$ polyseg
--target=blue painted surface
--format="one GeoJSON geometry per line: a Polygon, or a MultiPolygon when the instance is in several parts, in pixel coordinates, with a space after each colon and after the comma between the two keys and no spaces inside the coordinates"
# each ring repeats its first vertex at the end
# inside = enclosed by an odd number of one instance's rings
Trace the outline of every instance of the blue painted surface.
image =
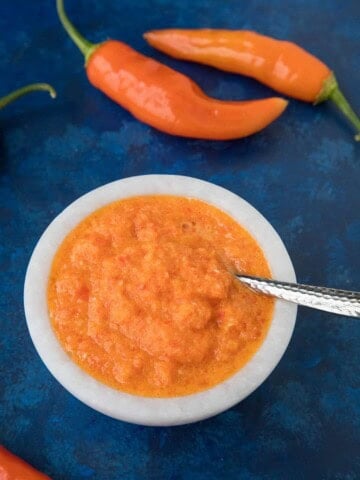
{"type": "MultiPolygon", "coordinates": [[[[293,100],[285,114],[264,132],[244,140],[218,143],[171,138],[140,123],[87,84],[80,55],[62,31],[56,17],[53,2],[13,0],[1,3],[0,28],[1,94],[30,81],[49,81],[58,89],[58,100],[52,101],[44,94],[34,94],[1,112],[0,213],[1,328],[0,343],[0,442],[57,480],[204,479],[279,480],[351,480],[360,479],[360,325],[358,321],[301,309],[293,339],[282,361],[266,382],[250,397],[226,413],[198,424],[171,428],[148,428],[122,423],[96,413],[73,398],[52,378],[36,354],[27,331],[22,304],[22,293],[25,270],[36,241],[53,217],[82,194],[109,181],[132,175],[148,173],[179,173],[198,177],[220,184],[247,199],[269,219],[286,243],[300,281],[360,290],[359,244],[360,240],[359,151],[345,122],[327,104],[316,108],[293,100]]],[[[150,49],[141,38],[142,31],[168,26],[248,28],[299,42],[333,67],[346,94],[360,111],[359,84],[360,3],[356,0],[293,0],[253,0],[249,2],[209,0],[67,1],[69,12],[81,30],[96,42],[109,37],[118,38],[192,76],[212,96],[237,99],[267,96],[272,92],[255,81],[172,60],[150,49]]]]}

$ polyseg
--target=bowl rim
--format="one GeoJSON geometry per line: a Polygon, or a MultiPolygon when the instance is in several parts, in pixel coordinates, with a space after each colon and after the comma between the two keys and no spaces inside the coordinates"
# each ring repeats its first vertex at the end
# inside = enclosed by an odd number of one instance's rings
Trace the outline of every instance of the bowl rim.
{"type": "Polygon", "coordinates": [[[37,352],[50,372],[66,390],[88,406],[113,418],[137,424],[153,426],[166,426],[190,423],[208,418],[230,408],[248,396],[265,381],[281,359],[289,343],[296,321],[297,305],[276,300],[273,319],[266,337],[259,349],[243,368],[225,381],[207,390],[186,396],[166,398],[153,398],[136,396],[116,390],[96,380],[77,366],[63,350],[52,329],[48,315],[46,299],[47,283],[53,256],[64,238],[83,218],[95,210],[111,202],[138,195],[170,194],[200,199],[225,211],[252,234],[262,249],[275,279],[296,283],[295,272],[287,250],[276,231],[260,212],[239,196],[224,188],[209,182],[192,177],[176,175],[152,174],[125,178],[103,185],[81,196],[67,207],[49,224],[36,245],[27,268],[24,287],[24,307],[28,329],[37,352]]]}

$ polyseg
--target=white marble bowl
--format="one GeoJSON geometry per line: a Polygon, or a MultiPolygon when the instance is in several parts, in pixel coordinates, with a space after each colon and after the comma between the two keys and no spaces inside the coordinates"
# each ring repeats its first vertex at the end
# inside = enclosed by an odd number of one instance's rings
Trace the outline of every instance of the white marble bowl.
{"type": "Polygon", "coordinates": [[[242,400],[255,390],[270,374],[280,360],[290,340],[295,323],[297,307],[292,304],[276,301],[274,316],[267,336],[261,347],[252,358],[240,371],[224,382],[208,390],[188,396],[158,399],[136,396],[118,391],[96,380],[80,369],[68,356],[62,348],[51,327],[48,314],[46,295],[48,278],[52,260],[56,251],[64,238],[83,218],[99,208],[111,202],[131,196],[151,194],[169,194],[197,198],[216,206],[229,214],[250,232],[261,246],[269,263],[274,279],[292,282],[296,281],[293,266],[285,247],[275,230],[257,210],[238,196],[216,185],[190,177],[171,175],[145,175],[115,181],[92,191],[75,201],[53,220],[41,237],[33,253],[27,269],[24,290],[24,303],[27,322],[32,340],[41,358],[54,377],[72,394],[81,401],[96,410],[117,419],[142,425],[165,426],[185,424],[201,420],[215,415],[231,407],[242,400]]]}

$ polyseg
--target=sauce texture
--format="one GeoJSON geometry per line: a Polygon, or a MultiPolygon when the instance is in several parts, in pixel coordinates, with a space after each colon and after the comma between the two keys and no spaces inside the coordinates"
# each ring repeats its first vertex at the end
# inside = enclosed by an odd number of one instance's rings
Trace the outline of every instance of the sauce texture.
{"type": "Polygon", "coordinates": [[[75,363],[95,378],[116,389],[141,396],[156,397],[180,396],[201,391],[222,382],[245,365],[263,342],[272,319],[274,301],[251,291],[233,278],[232,272],[238,271],[253,275],[270,277],[270,270],[261,248],[249,233],[224,212],[202,201],[183,197],[158,195],[134,197],[109,204],[88,216],[68,234],[56,253],[51,270],[48,288],[48,306],[51,324],[62,346],[75,363]]]}

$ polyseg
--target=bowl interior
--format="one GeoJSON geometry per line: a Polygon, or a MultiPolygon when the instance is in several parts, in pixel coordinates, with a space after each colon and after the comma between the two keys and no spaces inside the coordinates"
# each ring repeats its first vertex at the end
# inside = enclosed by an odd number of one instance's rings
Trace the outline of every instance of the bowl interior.
{"type": "Polygon", "coordinates": [[[162,426],[189,423],[209,417],[226,410],[246,397],[265,380],[280,360],[290,340],[295,323],[297,309],[296,305],[276,300],[273,319],[266,338],[257,352],[241,370],[224,382],[208,390],[188,396],[161,399],[141,397],[120,392],[99,382],[81,370],[65,353],[52,330],[48,316],[46,295],[48,278],[53,257],[64,238],[82,219],[97,209],[111,202],[136,195],[157,194],[169,194],[196,198],[212,204],[226,212],[251,233],[263,250],[271,269],[273,277],[279,280],[294,282],[296,278],[292,263],[284,245],[275,230],[261,214],[243,199],[227,190],[215,185],[195,178],[173,175],[145,175],[119,180],[98,188],[79,198],[57,216],[44,232],[34,250],[27,269],[24,290],[24,304],[27,323],[32,340],[41,358],[54,377],[72,394],[90,407],[114,418],[138,424],[162,426]]]}

